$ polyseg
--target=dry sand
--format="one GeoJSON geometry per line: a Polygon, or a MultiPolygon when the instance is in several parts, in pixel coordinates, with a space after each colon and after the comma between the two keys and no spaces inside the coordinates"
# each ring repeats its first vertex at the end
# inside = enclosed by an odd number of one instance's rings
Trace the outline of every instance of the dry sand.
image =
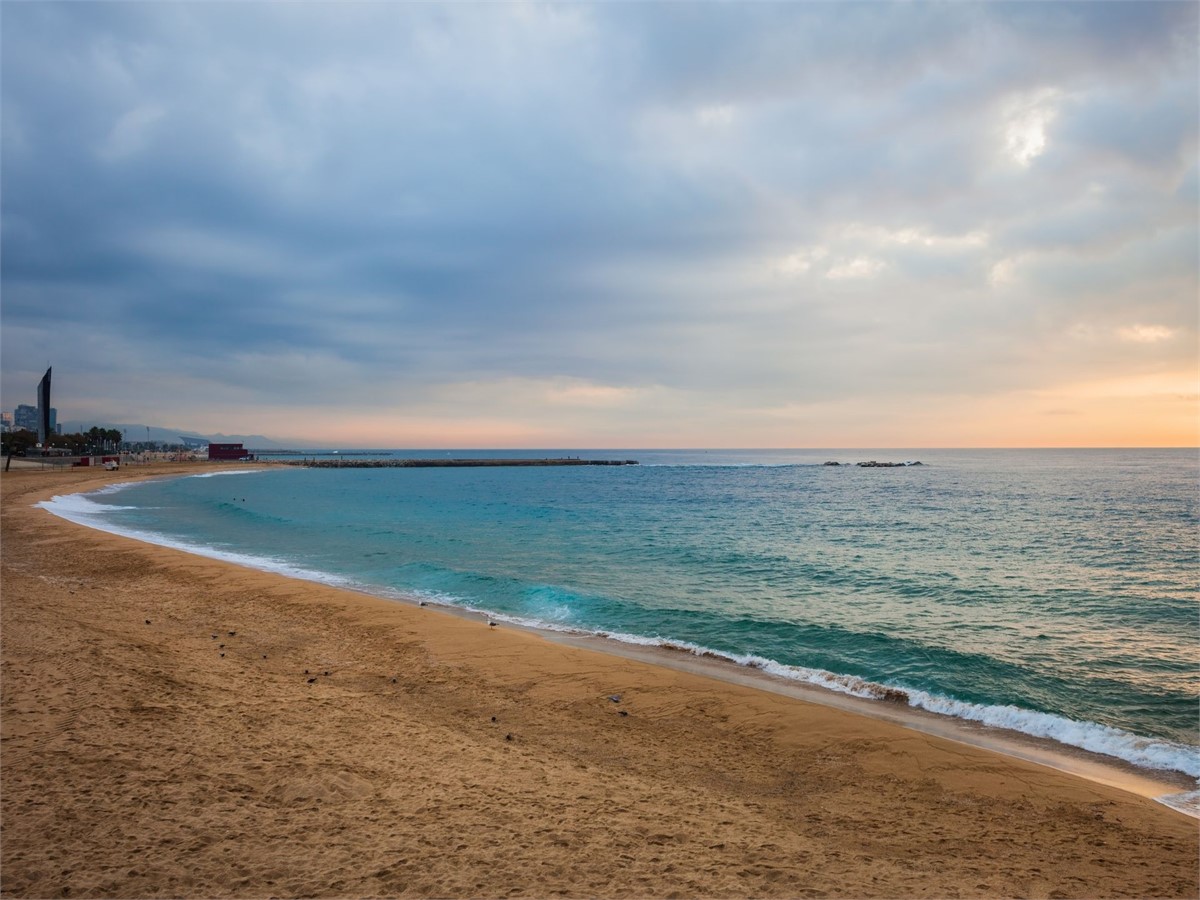
{"type": "MultiPolygon", "coordinates": [[[[145,473],[10,471],[2,480],[2,741],[0,745],[0,886],[4,896],[241,896],[1008,897],[1187,896],[1199,894],[1197,822],[1145,798],[1033,764],[824,706],[543,639],[517,630],[236,567],[74,526],[30,505],[43,498],[145,473]]],[[[197,468],[160,466],[154,475],[197,468]]]]}

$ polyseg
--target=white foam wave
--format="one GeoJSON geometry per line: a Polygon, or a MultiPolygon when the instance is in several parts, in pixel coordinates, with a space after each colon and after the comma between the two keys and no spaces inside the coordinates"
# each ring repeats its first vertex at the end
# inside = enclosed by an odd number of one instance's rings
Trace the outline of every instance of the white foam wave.
{"type": "MultiPolygon", "coordinates": [[[[71,495],[56,495],[50,500],[36,503],[35,508],[43,508],[61,517],[77,523],[103,527],[97,519],[115,510],[129,510],[137,507],[98,503],[83,494],[73,494],[71,495]]],[[[110,489],[103,493],[114,493],[110,489]]]]}
{"type": "MultiPolygon", "coordinates": [[[[100,504],[89,499],[89,494],[55,495],[51,500],[39,502],[34,506],[44,509],[61,518],[102,531],[137,540],[251,568],[343,588],[362,589],[361,585],[351,579],[296,565],[290,561],[264,556],[242,553],[185,541],[159,533],[122,526],[105,518],[111,511],[135,509],[140,507],[100,504]]],[[[110,487],[93,494],[111,492],[110,487]]]]}
{"type": "Polygon", "coordinates": [[[266,470],[260,469],[234,469],[232,470],[225,470],[213,472],[208,472],[185,476],[191,478],[209,478],[223,476],[249,474],[253,474],[261,472],[266,470]]]}
{"type": "Polygon", "coordinates": [[[1200,749],[1160,739],[1142,737],[1120,729],[1098,723],[1074,720],[1052,714],[1027,710],[1016,707],[974,704],[917,691],[909,691],[911,705],[941,714],[978,722],[991,727],[1004,728],[1124,760],[1144,768],[1179,771],[1200,779],[1200,749]]]}
{"type": "Polygon", "coordinates": [[[1200,818],[1200,791],[1193,791],[1167,795],[1154,798],[1160,803],[1194,818],[1200,818]]]}

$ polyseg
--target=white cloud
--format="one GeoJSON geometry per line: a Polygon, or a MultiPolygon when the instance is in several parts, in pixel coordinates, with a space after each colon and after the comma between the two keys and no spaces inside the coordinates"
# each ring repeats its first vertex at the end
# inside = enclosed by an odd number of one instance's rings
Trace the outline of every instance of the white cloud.
{"type": "Polygon", "coordinates": [[[1016,269],[1018,260],[1010,257],[1002,259],[991,266],[989,273],[989,283],[994,287],[1003,287],[1013,283],[1016,279],[1017,275],[1016,269]]]}
{"type": "Polygon", "coordinates": [[[1155,343],[1169,339],[1175,334],[1174,330],[1163,326],[1136,324],[1131,326],[1119,328],[1117,332],[1119,338],[1124,341],[1138,343],[1155,343]]]}
{"type": "Polygon", "coordinates": [[[832,280],[849,280],[870,278],[879,273],[886,266],[883,261],[862,256],[840,261],[825,273],[826,278],[832,280]]]}
{"type": "Polygon", "coordinates": [[[843,230],[843,235],[846,239],[863,241],[879,246],[907,246],[944,251],[969,250],[986,246],[990,238],[986,231],[979,229],[959,234],[940,234],[921,227],[908,227],[895,229],[854,223],[843,230]]]}
{"type": "Polygon", "coordinates": [[[829,253],[828,248],[823,246],[815,246],[798,250],[777,261],[773,268],[778,274],[788,277],[793,277],[804,274],[811,270],[814,264],[826,258],[829,253]]]}
{"type": "Polygon", "coordinates": [[[1034,159],[1043,154],[1047,145],[1046,129],[1058,115],[1058,107],[1061,96],[1058,90],[1046,88],[1011,98],[1004,108],[1004,128],[1005,152],[1021,166],[1028,167],[1034,159]]]}

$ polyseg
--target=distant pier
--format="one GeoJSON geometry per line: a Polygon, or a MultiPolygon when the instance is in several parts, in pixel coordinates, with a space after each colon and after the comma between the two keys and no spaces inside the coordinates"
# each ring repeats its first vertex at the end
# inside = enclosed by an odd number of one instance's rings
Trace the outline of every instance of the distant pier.
{"type": "Polygon", "coordinates": [[[286,465],[321,468],[450,468],[473,467],[523,467],[572,466],[620,466],[639,465],[637,460],[600,460],[569,458],[543,458],[521,459],[511,458],[383,459],[317,459],[280,461],[286,465]]]}

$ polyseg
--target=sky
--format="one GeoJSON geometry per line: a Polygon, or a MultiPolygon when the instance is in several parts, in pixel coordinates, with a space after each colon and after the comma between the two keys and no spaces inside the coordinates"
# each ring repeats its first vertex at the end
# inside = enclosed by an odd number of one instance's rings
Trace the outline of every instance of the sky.
{"type": "Polygon", "coordinates": [[[1198,11],[1196,2],[952,3],[43,3],[0,3],[0,407],[36,402],[36,383],[51,364],[58,417],[379,447],[853,447],[1196,446],[1200,444],[1198,11]]]}

